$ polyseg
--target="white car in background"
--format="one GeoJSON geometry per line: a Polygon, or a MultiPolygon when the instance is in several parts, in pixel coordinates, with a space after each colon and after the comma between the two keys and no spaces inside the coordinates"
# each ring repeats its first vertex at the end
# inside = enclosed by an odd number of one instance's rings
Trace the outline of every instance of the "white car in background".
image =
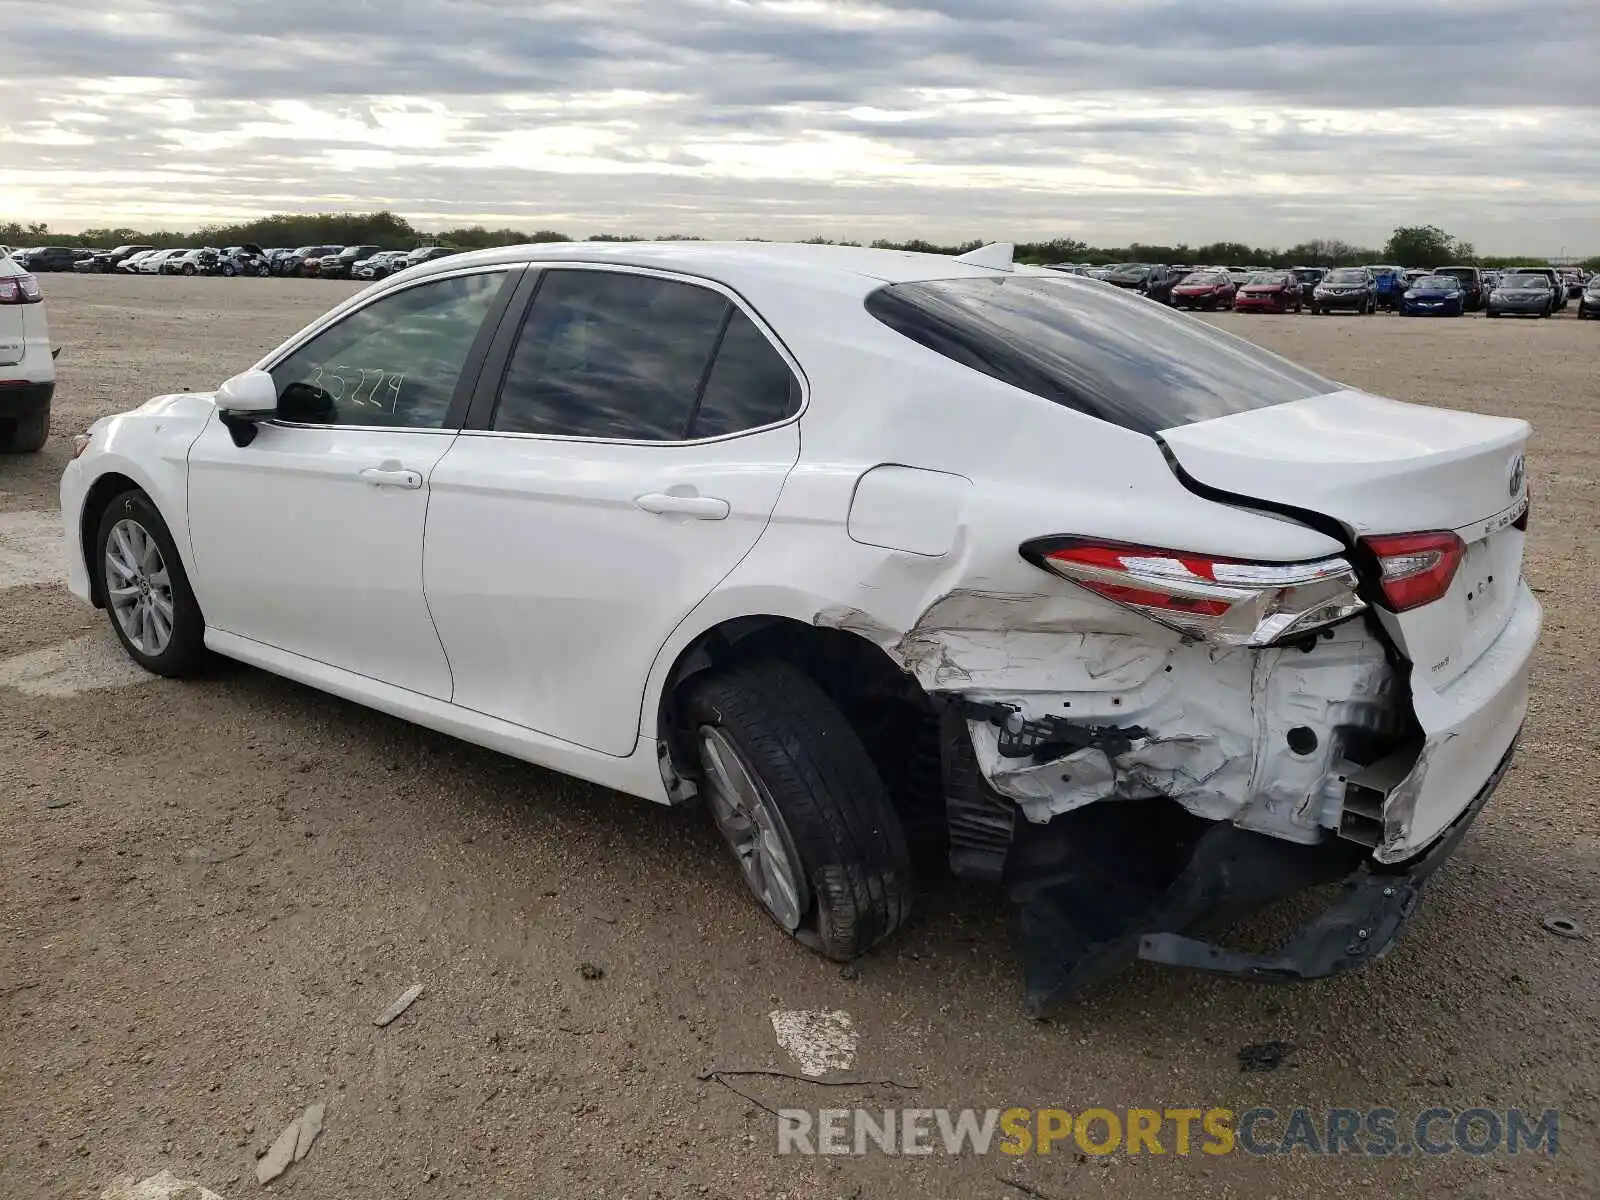
{"type": "Polygon", "coordinates": [[[1496,786],[1522,725],[1541,609],[1523,579],[1526,422],[1399,403],[1336,384],[1210,326],[1085,279],[1013,266],[1004,246],[957,258],[846,247],[681,242],[506,247],[433,261],[352,297],[211,394],[169,394],[93,424],[61,481],[71,591],[105,609],[131,658],[157,674],[188,675],[216,652],[546,767],[666,804],[704,800],[756,898],[794,938],[836,960],[860,955],[906,922],[914,892],[910,846],[930,836],[958,875],[998,882],[1021,908],[1029,1002],[1035,1012],[1134,958],[1273,979],[1326,976],[1381,956],[1496,786]],[[1251,955],[1197,940],[1200,923],[1336,878],[1348,882],[1340,901],[1277,952],[1251,955]]]}
{"type": "Polygon", "coordinates": [[[31,453],[42,449],[48,437],[51,402],[55,385],[54,354],[52,350],[42,292],[36,278],[17,264],[4,246],[0,248],[0,453],[31,453]]]}
{"type": "Polygon", "coordinates": [[[186,248],[172,248],[154,251],[139,260],[133,271],[138,274],[158,275],[162,273],[162,265],[170,259],[174,259],[185,255],[191,252],[186,248]]]}

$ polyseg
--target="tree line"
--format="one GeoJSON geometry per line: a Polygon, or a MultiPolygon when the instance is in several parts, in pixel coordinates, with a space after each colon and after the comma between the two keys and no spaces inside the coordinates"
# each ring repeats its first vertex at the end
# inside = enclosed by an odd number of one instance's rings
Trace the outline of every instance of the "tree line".
{"type": "MultiPolygon", "coordinates": [[[[0,222],[0,245],[60,245],[107,248],[125,244],[146,244],[158,247],[255,244],[261,246],[338,245],[375,245],[388,249],[409,249],[431,241],[468,250],[515,244],[573,241],[568,234],[552,230],[490,229],[478,224],[428,234],[391,211],[364,213],[276,214],[248,222],[205,225],[191,232],[143,231],[125,227],[87,229],[78,234],[53,233],[44,223],[0,222]]],[[[1526,262],[1527,258],[1479,256],[1472,245],[1430,225],[1398,227],[1382,248],[1361,247],[1335,238],[1315,239],[1285,248],[1256,247],[1234,242],[1164,245],[1134,243],[1124,247],[1096,247],[1068,238],[1016,244],[1017,261],[1033,263],[1073,262],[1100,265],[1124,262],[1220,264],[1270,267],[1355,265],[1379,262],[1425,268],[1460,262],[1492,267],[1526,262]]],[[[984,244],[980,240],[949,246],[914,238],[904,242],[877,240],[872,247],[949,254],[963,253],[984,244]]],[[[644,241],[637,235],[591,234],[590,241],[644,241]]],[[[853,245],[862,243],[811,237],[811,243],[853,245]]],[[[703,240],[685,235],[666,235],[652,240],[703,240]]],[[[1600,255],[1584,262],[1586,269],[1600,269],[1600,255]]]]}

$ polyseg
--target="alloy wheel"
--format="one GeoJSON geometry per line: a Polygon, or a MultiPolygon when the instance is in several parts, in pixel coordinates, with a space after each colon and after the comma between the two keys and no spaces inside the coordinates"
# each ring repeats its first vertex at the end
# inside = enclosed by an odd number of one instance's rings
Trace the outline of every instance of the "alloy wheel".
{"type": "Polygon", "coordinates": [[[114,524],[107,539],[104,555],[106,594],[119,628],[132,646],[145,656],[156,657],[163,653],[171,642],[175,619],[174,599],[170,573],[154,537],[138,520],[126,518],[114,524]]]}
{"type": "Polygon", "coordinates": [[[809,894],[788,829],[772,800],[727,734],[718,727],[707,725],[700,728],[700,756],[713,817],[718,828],[733,851],[750,889],[786,931],[795,932],[809,907],[809,894]]]}

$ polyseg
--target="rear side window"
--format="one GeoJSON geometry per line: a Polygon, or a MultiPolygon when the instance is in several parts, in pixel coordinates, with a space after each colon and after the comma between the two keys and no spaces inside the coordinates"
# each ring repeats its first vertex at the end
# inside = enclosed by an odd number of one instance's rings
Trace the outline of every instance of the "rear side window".
{"type": "Polygon", "coordinates": [[[699,405],[691,436],[697,438],[720,436],[779,422],[798,411],[800,399],[799,385],[789,367],[766,337],[743,312],[735,308],[720,344],[699,405]]]}
{"type": "Polygon", "coordinates": [[[878,289],[866,299],[867,311],[890,328],[950,359],[1033,394],[1125,428],[1146,433],[1337,391],[1340,386],[1250,343],[1151,302],[1073,277],[1016,276],[895,284],[878,289]]]}
{"type": "Polygon", "coordinates": [[[495,431],[639,441],[676,441],[737,432],[781,420],[797,411],[798,389],[785,361],[749,318],[720,293],[697,285],[636,274],[588,270],[551,270],[543,278],[507,366],[491,426],[495,431]]]}

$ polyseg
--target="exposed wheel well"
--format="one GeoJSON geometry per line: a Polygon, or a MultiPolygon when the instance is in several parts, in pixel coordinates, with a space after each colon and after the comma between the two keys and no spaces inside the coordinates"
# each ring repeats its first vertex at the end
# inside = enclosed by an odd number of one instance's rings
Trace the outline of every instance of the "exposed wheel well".
{"type": "Polygon", "coordinates": [[[939,710],[930,696],[877,645],[855,634],[774,616],[750,616],[727,621],[703,633],[680,654],[664,686],[658,717],[658,734],[675,774],[692,779],[696,771],[694,730],[687,725],[681,700],[684,682],[703,672],[751,658],[774,657],[790,663],[812,678],[839,708],[868,751],[893,800],[909,839],[920,843],[942,835],[944,822],[939,710]]]}
{"type": "Polygon", "coordinates": [[[97,479],[91,486],[85,498],[81,514],[79,533],[80,546],[89,575],[92,603],[98,608],[104,608],[106,603],[100,573],[96,568],[93,542],[105,510],[116,496],[130,489],[139,489],[139,485],[132,479],[114,472],[108,472],[97,479]]]}

